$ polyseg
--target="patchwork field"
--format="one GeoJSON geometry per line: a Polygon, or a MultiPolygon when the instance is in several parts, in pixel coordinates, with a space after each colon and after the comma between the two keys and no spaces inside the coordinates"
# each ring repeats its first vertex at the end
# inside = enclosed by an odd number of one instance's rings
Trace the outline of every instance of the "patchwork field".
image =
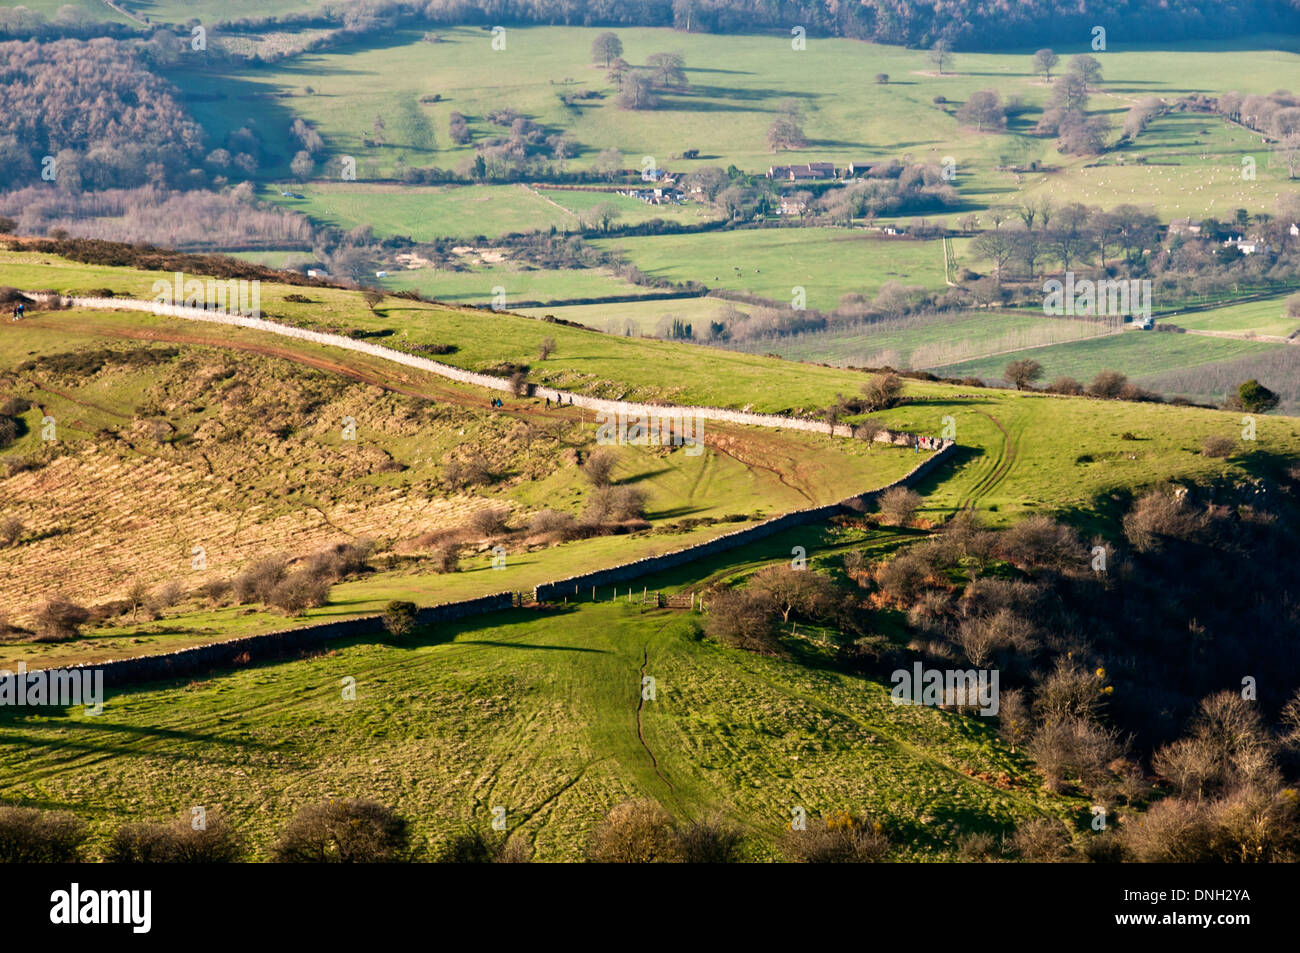
{"type": "MultiPolygon", "coordinates": [[[[450,112],[465,114],[476,137],[493,134],[484,118],[492,109],[511,107],[549,129],[569,131],[583,148],[571,165],[589,166],[603,147],[620,148],[633,168],[650,155],[659,167],[728,166],[763,172],[774,161],[764,137],[777,102],[790,97],[805,105],[808,147],[782,154],[782,161],[846,161],[909,154],[920,160],[953,156],[966,187],[986,202],[1017,184],[1011,176],[990,172],[995,164],[1057,158],[1049,140],[1027,138],[1034,114],[1020,118],[1005,135],[983,135],[961,129],[951,110],[972,92],[989,86],[1038,107],[1050,89],[1029,71],[1031,53],[961,53],[945,76],[934,75],[922,52],[839,39],[811,38],[806,51],[792,51],[788,37],[703,35],[652,29],[618,29],[628,63],[640,64],[652,53],[670,49],[684,55],[691,86],[685,94],[668,96],[661,110],[633,111],[618,109],[603,69],[590,65],[593,28],[510,28],[505,51],[492,51],[490,34],[473,26],[440,29],[440,43],[420,43],[421,31],[397,31],[385,45],[301,56],[253,73],[215,69],[174,73],[182,89],[225,96],[219,101],[193,103],[198,120],[219,136],[251,119],[266,128],[286,128],[296,115],[319,127],[332,153],[377,159],[382,174],[390,174],[399,154],[410,165],[455,166],[473,156],[472,147],[454,145],[446,134],[450,112]],[[384,144],[365,147],[376,114],[385,118],[384,144]],[[558,97],[585,89],[601,95],[566,107],[558,97]],[[699,149],[698,160],[673,159],[686,149],[699,149]],[[873,79],[881,71],[892,78],[886,86],[873,79]],[[936,94],[947,97],[947,109],[933,103],[936,94]]],[[[1295,38],[1261,36],[1245,41],[1257,48],[1248,56],[1235,56],[1232,71],[1220,70],[1221,57],[1244,42],[1202,43],[1192,52],[1179,46],[1127,48],[1116,40],[1105,54],[1104,94],[1118,111],[1145,95],[1176,96],[1192,92],[1269,92],[1297,66],[1295,38]]],[[[1149,145],[1155,153],[1176,151],[1185,131],[1177,125],[1149,145]]],[[[286,154],[265,173],[284,176],[290,154],[286,154]]],[[[1243,144],[1226,137],[1222,149],[1234,152],[1243,144]]],[[[1276,181],[1276,172],[1263,171],[1260,179],[1276,181]]],[[[1086,50],[1060,46],[1063,56],[1086,50]]]]}

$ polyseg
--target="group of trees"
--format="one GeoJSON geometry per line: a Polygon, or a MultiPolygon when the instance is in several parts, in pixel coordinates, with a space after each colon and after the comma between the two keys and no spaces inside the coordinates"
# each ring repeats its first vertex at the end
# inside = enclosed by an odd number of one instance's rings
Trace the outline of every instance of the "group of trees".
{"type": "Polygon", "coordinates": [[[993,263],[996,280],[1008,278],[1011,265],[1019,266],[1031,282],[1046,262],[1057,261],[1065,271],[1087,266],[1096,261],[1103,269],[1112,250],[1131,266],[1138,262],[1144,250],[1155,247],[1162,225],[1152,209],[1123,204],[1108,211],[1073,202],[1057,208],[1048,198],[1028,201],[1012,209],[994,209],[994,227],[981,232],[972,243],[972,252],[978,258],[993,263]]]}
{"type": "Polygon", "coordinates": [[[1226,118],[1238,122],[1275,140],[1275,153],[1280,162],[1287,168],[1289,177],[1293,179],[1300,175],[1300,97],[1282,88],[1267,95],[1253,94],[1244,96],[1236,91],[1223,94],[1217,101],[1216,108],[1226,118]]]}
{"type": "MultiPolygon", "coordinates": [[[[1088,116],[1088,101],[1090,93],[1102,80],[1102,68],[1100,62],[1089,53],[1071,57],[1065,73],[1053,82],[1052,96],[1034,131],[1041,135],[1054,135],[1058,137],[1058,149],[1069,154],[1096,154],[1105,150],[1110,130],[1109,122],[1103,114],[1088,116]]],[[[1035,57],[1035,65],[1046,73],[1049,68],[1045,65],[1055,54],[1049,50],[1041,50],[1035,57]]]]}
{"type": "Polygon", "coordinates": [[[198,162],[204,139],[202,129],[189,115],[170,84],[148,70],[128,44],[103,37],[89,41],[13,42],[0,44],[0,165],[10,186],[50,182],[64,190],[89,190],[169,183],[186,174],[198,162]]]}

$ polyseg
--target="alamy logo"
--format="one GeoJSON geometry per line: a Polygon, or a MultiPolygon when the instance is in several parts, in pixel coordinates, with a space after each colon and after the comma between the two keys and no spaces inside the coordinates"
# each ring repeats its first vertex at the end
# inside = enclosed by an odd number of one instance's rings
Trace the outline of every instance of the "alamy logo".
{"type": "Polygon", "coordinates": [[[686,456],[699,456],[703,451],[702,420],[693,414],[671,414],[662,416],[655,414],[642,415],[607,412],[600,412],[597,418],[597,443],[602,446],[619,445],[656,446],[685,446],[686,456]]]}
{"type": "Polygon", "coordinates": [[[16,673],[0,668],[0,706],[42,706],[65,707],[84,705],[87,715],[100,715],[103,710],[103,670],[98,668],[60,669],[44,669],[28,673],[25,662],[19,661],[16,673]]]}
{"type": "Polygon", "coordinates": [[[960,706],[978,707],[982,716],[996,715],[999,710],[999,670],[953,670],[925,669],[920,662],[915,662],[911,671],[900,669],[893,672],[890,679],[894,686],[890,696],[895,705],[910,704],[932,706],[960,706]]]}
{"type": "Polygon", "coordinates": [[[1077,282],[1073,272],[1067,272],[1065,282],[1055,279],[1047,280],[1042,287],[1045,295],[1043,309],[1045,316],[1108,316],[1117,317],[1130,316],[1151,319],[1151,281],[1135,279],[1126,280],[1104,279],[1099,280],[1083,279],[1077,282]]]}
{"type": "Polygon", "coordinates": [[[82,890],[77,882],[73,882],[68,890],[56,890],[51,895],[50,923],[58,925],[94,924],[130,924],[133,932],[139,934],[148,933],[151,928],[151,890],[82,890]]]}
{"type": "Polygon", "coordinates": [[[225,280],[192,278],[186,279],[182,272],[175,272],[171,281],[159,279],[152,284],[153,302],[159,305],[192,307],[201,309],[235,313],[254,318],[260,317],[260,280],[229,279],[225,280]]]}

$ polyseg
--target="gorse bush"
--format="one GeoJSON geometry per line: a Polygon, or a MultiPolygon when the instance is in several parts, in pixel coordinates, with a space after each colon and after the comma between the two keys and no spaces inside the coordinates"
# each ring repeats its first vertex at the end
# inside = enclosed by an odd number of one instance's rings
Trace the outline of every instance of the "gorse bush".
{"type": "Polygon", "coordinates": [[[51,812],[30,808],[0,806],[0,863],[68,863],[80,860],[81,848],[88,834],[80,821],[66,813],[51,812]]]}
{"type": "Polygon", "coordinates": [[[367,800],[333,800],[301,808],[284,830],[273,850],[274,860],[284,863],[388,863],[408,861],[412,855],[407,821],[390,808],[367,800]]]}
{"type": "Polygon", "coordinates": [[[200,826],[195,827],[195,818],[184,815],[171,823],[136,823],[124,825],[113,835],[104,859],[112,863],[232,863],[241,861],[246,853],[244,842],[224,818],[216,811],[207,811],[200,826]]]}

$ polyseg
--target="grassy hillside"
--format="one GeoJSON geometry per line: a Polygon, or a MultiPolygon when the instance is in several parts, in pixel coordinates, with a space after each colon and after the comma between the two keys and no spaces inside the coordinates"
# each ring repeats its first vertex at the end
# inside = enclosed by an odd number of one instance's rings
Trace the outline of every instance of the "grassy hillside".
{"type": "MultiPolygon", "coordinates": [[[[955,157],[961,170],[979,171],[981,192],[1002,183],[986,171],[1003,157],[1054,159],[1050,141],[1023,137],[1027,123],[1015,126],[1005,135],[980,135],[960,129],[954,117],[931,102],[937,94],[958,104],[972,92],[989,86],[1041,105],[1049,90],[1030,70],[1031,53],[959,54],[950,73],[938,77],[920,51],[811,37],[806,51],[791,50],[788,36],[706,36],[658,29],[618,29],[628,63],[639,64],[656,51],[680,51],[687,63],[690,92],[666,98],[666,109],[636,112],[618,109],[602,68],[591,65],[590,46],[597,29],[546,27],[509,29],[505,51],[492,51],[490,34],[476,27],[441,29],[442,43],[420,43],[421,30],[397,31],[388,43],[299,57],[257,72],[176,73],[174,79],[184,89],[225,94],[226,100],[194,104],[199,120],[217,136],[252,119],[266,129],[286,129],[294,114],[317,124],[333,152],[377,158],[386,171],[401,154],[409,165],[452,167],[473,154],[470,147],[451,144],[446,131],[451,110],[465,114],[479,137],[491,131],[483,117],[494,108],[510,107],[546,126],[570,131],[586,149],[572,164],[585,166],[607,145],[619,148],[637,168],[642,156],[653,156],[659,166],[693,164],[670,158],[687,149],[700,149],[699,163],[763,170],[774,161],[764,137],[777,101],[792,97],[806,105],[808,148],[781,155],[790,161],[863,159],[909,152],[919,158],[955,157]],[[387,144],[371,149],[361,143],[378,114],[385,118],[387,144]],[[586,88],[606,95],[568,108],[558,96],[586,88]],[[882,87],[873,78],[882,71],[893,80],[882,87]],[[441,95],[439,102],[420,103],[420,96],[441,95]],[[239,99],[270,92],[277,98],[239,99]]],[[[1120,44],[1105,54],[1105,91],[1093,107],[1120,111],[1141,96],[1226,91],[1269,93],[1296,63],[1293,41],[1260,36],[1257,50],[1247,57],[1204,43],[1191,51],[1177,46],[1126,49],[1120,44]],[[1234,56],[1231,72],[1216,68],[1224,56],[1234,56]]],[[[1152,147],[1168,151],[1170,135],[1163,135],[1152,147]]],[[[1081,46],[1057,48],[1065,55],[1086,51],[1081,46]]]]}
{"type": "Polygon", "coordinates": [[[255,667],[184,684],[166,684],[110,695],[103,715],[0,716],[0,797],[7,802],[95,806],[86,816],[100,840],[124,820],[165,819],[192,805],[221,808],[248,837],[260,858],[295,808],[331,797],[371,797],[410,816],[417,836],[435,844],[466,825],[487,827],[492,807],[505,806],[511,835],[531,845],[538,860],[578,860],[598,819],[615,803],[631,796],[653,796],[682,818],[719,814],[745,828],[749,856],[766,860],[794,805],[814,817],[837,810],[866,811],[883,822],[908,859],[951,858],[959,832],[1007,830],[1022,820],[1051,812],[1070,817],[1076,806],[1045,795],[986,723],[930,709],[894,706],[886,686],[821,667],[811,645],[807,657],[787,662],[700,642],[693,616],[608,603],[540,615],[522,611],[440,627],[402,644],[345,644],[306,660],[255,667]],[[656,678],[657,698],[637,707],[642,674],[656,678]],[[356,679],[356,701],[341,700],[341,679],[356,679]]]}

